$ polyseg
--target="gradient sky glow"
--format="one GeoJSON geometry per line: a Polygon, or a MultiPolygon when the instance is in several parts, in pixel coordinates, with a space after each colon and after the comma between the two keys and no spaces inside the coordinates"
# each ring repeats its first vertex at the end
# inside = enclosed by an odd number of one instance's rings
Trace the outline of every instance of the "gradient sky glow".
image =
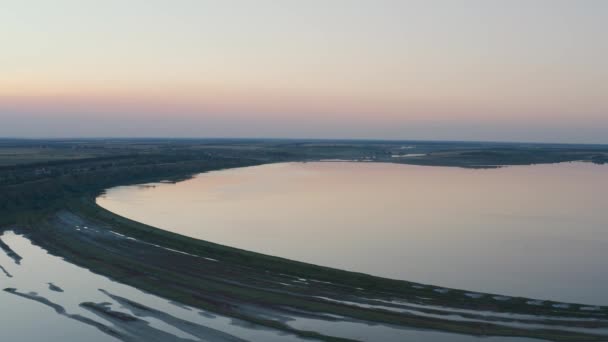
{"type": "Polygon", "coordinates": [[[392,0],[241,0],[0,0],[0,136],[54,137],[97,136],[269,137],[499,140],[608,143],[608,1],[598,0],[392,0]]]}

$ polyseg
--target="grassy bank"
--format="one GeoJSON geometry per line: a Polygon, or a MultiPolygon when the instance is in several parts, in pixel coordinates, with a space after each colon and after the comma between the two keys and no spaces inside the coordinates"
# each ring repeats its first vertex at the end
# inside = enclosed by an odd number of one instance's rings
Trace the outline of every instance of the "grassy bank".
{"type": "Polygon", "coordinates": [[[468,291],[389,279],[313,265],[224,246],[175,234],[118,216],[96,205],[95,198],[107,187],[164,180],[181,180],[199,172],[285,161],[328,159],[341,159],[404,162],[412,164],[468,167],[573,160],[599,161],[605,153],[602,147],[573,148],[480,146],[468,144],[419,144],[414,147],[403,142],[363,143],[359,142],[323,143],[261,142],[254,144],[238,142],[220,144],[211,143],[147,147],[137,153],[123,146],[116,153],[119,158],[85,158],[60,162],[56,161],[14,166],[0,170],[0,212],[0,226],[18,230],[49,252],[92,271],[174,301],[307,337],[330,341],[344,340],[314,331],[301,331],[261,313],[268,311],[282,315],[301,315],[329,320],[338,318],[405,328],[427,329],[481,336],[511,336],[540,338],[555,341],[605,341],[606,337],[592,331],[596,328],[608,328],[608,308],[602,307],[592,311],[582,310],[587,306],[544,301],[531,306],[531,299],[484,294],[472,297],[468,291]],[[423,156],[411,158],[393,158],[404,149],[420,151],[423,156]],[[455,310],[468,310],[463,320],[452,320],[455,310]],[[520,327],[515,324],[536,324],[543,328],[520,327]],[[528,315],[530,317],[513,317],[508,314],[528,315]]]}
{"type": "Polygon", "coordinates": [[[96,205],[92,196],[66,202],[65,208],[30,225],[24,230],[35,243],[71,262],[118,281],[175,301],[273,328],[328,341],[341,340],[310,331],[298,331],[277,320],[268,319],[256,312],[270,310],[288,315],[293,310],[315,316],[330,314],[363,322],[475,335],[533,337],[556,341],[602,341],[606,338],[595,334],[569,331],[566,327],[597,328],[597,321],[583,321],[579,319],[591,318],[602,320],[608,318],[608,307],[592,312],[581,311],[584,305],[570,304],[567,309],[554,306],[562,303],[543,301],[542,305],[529,305],[529,298],[511,298],[506,301],[495,299],[495,295],[487,294],[475,299],[468,297],[466,291],[442,288],[430,285],[388,279],[323,267],[232,248],[171,233],[118,216],[96,205]],[[537,318],[522,321],[545,325],[547,329],[529,329],[504,326],[505,313],[530,315],[537,318]],[[391,302],[425,305],[428,309],[418,309],[423,315],[391,310],[391,302]],[[453,321],[447,317],[454,309],[473,310],[467,317],[478,321],[453,321]],[[77,231],[77,227],[88,227],[87,232],[77,231]]]}

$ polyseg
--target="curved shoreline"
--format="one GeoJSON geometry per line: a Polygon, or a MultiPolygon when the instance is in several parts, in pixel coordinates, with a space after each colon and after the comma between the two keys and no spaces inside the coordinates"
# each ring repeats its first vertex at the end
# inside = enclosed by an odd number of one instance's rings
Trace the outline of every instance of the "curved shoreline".
{"type": "Polygon", "coordinates": [[[95,142],[72,143],[72,148],[87,147],[100,149],[98,158],[9,166],[0,170],[0,229],[17,230],[50,253],[114,280],[180,303],[296,334],[301,337],[332,341],[354,340],[332,328],[334,324],[356,324],[394,329],[422,329],[478,336],[505,336],[538,338],[555,341],[608,341],[608,308],[478,293],[376,277],[269,256],[189,238],[126,219],[97,206],[94,200],[100,192],[113,186],[144,183],[169,179],[177,181],[202,172],[288,161],[310,161],[322,159],[372,159],[376,162],[400,160],[409,164],[475,168],[498,164],[521,165],[579,160],[603,163],[608,159],[608,148],[568,146],[525,146],[500,144],[416,142],[416,149],[428,155],[414,158],[389,158],[404,142],[263,142],[182,142],[171,145],[161,140],[141,149],[137,143],[123,142],[118,146],[95,142]],[[302,320],[320,322],[326,328],[313,331],[284,317],[298,317],[302,320]],[[77,225],[91,229],[76,229],[77,225]]]}
{"type": "Polygon", "coordinates": [[[526,166],[511,166],[499,169],[481,170],[432,166],[415,166],[391,163],[313,162],[288,162],[203,173],[178,184],[150,183],[112,188],[96,199],[97,204],[114,213],[155,227],[198,239],[298,261],[393,279],[420,282],[445,287],[591,305],[606,305],[608,299],[600,284],[607,268],[585,256],[602,256],[601,242],[606,239],[601,223],[608,218],[603,212],[589,210],[608,188],[602,185],[605,178],[603,167],[586,163],[568,163],[526,166]],[[590,198],[590,204],[571,203],[569,198],[590,198]],[[574,233],[570,228],[572,220],[585,221],[574,233]],[[598,242],[576,243],[581,238],[594,238],[598,242]],[[595,265],[587,272],[576,271],[587,265],[595,265]],[[559,267],[555,262],[565,262],[569,267],[559,267]]]}
{"type": "Polygon", "coordinates": [[[329,341],[341,339],[315,332],[298,330],[284,323],[251,313],[243,308],[252,307],[283,312],[302,311],[309,315],[333,315],[366,322],[411,328],[418,328],[480,336],[502,336],[538,338],[556,341],[606,341],[606,336],[602,330],[608,328],[608,307],[592,307],[588,305],[554,302],[471,292],[372,276],[360,273],[339,270],[237,249],[187,237],[142,224],[117,215],[97,205],[96,193],[69,202],[63,207],[23,230],[35,243],[69,261],[115,280],[182,303],[308,337],[329,341]],[[95,227],[84,234],[73,229],[77,225],[95,227]]]}

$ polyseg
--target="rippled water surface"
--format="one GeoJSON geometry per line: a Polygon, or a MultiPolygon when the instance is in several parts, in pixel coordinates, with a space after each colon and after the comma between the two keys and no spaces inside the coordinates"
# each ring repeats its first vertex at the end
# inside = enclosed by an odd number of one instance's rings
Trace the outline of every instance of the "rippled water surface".
{"type": "Polygon", "coordinates": [[[481,170],[368,163],[322,162],[276,164],[204,173],[179,184],[157,184],[113,188],[97,200],[100,205],[123,216],[182,234],[223,244],[302,261],[383,276],[471,290],[593,304],[608,304],[608,193],[608,166],[579,163],[511,167],[481,170]]]}

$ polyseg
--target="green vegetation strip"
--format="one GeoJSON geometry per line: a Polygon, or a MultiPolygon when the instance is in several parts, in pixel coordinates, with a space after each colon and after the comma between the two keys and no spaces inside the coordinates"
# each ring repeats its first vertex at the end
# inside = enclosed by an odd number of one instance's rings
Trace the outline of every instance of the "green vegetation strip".
{"type": "Polygon", "coordinates": [[[563,308],[557,302],[543,301],[541,305],[530,305],[528,298],[511,298],[501,301],[488,294],[478,298],[466,297],[467,291],[452,289],[446,292],[439,287],[389,279],[313,265],[224,246],[171,233],[118,216],[96,205],[95,198],[108,187],[164,180],[181,180],[199,172],[285,161],[337,159],[384,161],[428,165],[472,167],[581,160],[603,163],[608,155],[607,147],[566,148],[529,146],[519,147],[429,143],[405,147],[425,156],[410,158],[391,158],[396,153],[402,153],[404,142],[312,142],[198,143],[187,141],[165,146],[157,142],[113,144],[110,150],[91,142],[84,144],[88,152],[76,158],[71,154],[64,162],[38,155],[32,164],[0,167],[0,227],[18,229],[28,235],[33,242],[71,262],[118,281],[178,302],[299,335],[329,341],[344,340],[314,332],[297,330],[278,320],[270,319],[246,308],[289,314],[296,312],[332,320],[327,314],[338,315],[346,319],[392,325],[396,327],[429,329],[482,336],[511,336],[540,338],[555,341],[606,341],[606,337],[566,327],[590,328],[605,327],[608,308],[602,307],[594,311],[583,311],[583,305],[573,304],[563,308]],[[548,328],[528,329],[513,325],[498,324],[501,319],[486,317],[488,312],[532,315],[537,318],[526,320],[548,328]],[[436,315],[425,315],[389,310],[392,300],[426,306],[418,311],[436,315]],[[454,309],[473,310],[466,317],[477,321],[455,321],[445,317],[454,309]],[[95,228],[85,231],[76,231],[75,222],[95,228]],[[384,307],[365,305],[374,300],[388,302],[384,307]],[[309,280],[299,285],[292,281],[301,278],[309,280]],[[126,239],[117,234],[122,234],[137,240],[126,239]],[[280,285],[291,281],[291,286],[280,285]]]}

